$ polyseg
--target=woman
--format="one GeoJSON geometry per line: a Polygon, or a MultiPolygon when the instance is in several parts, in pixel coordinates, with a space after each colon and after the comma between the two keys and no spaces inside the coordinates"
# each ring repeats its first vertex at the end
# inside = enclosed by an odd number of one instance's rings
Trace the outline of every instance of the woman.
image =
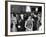
{"type": "Polygon", "coordinates": [[[32,31],[33,27],[33,24],[31,16],[30,15],[25,23],[26,32],[27,31],[32,31]]]}
{"type": "Polygon", "coordinates": [[[11,19],[11,30],[12,32],[16,32],[17,30],[15,25],[17,24],[16,14],[13,13],[11,19]]]}

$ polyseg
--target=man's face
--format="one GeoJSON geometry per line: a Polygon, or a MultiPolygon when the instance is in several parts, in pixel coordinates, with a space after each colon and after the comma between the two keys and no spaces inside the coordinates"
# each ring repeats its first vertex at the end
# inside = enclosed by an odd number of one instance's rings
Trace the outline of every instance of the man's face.
{"type": "Polygon", "coordinates": [[[22,14],[20,15],[22,20],[24,19],[23,16],[25,15],[22,14]]]}

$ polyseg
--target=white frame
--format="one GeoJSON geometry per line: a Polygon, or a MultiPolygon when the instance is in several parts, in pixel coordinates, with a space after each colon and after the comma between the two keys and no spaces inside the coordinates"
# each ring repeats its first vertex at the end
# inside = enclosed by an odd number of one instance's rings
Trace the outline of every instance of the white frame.
{"type": "Polygon", "coordinates": [[[44,4],[40,4],[34,3],[29,3],[17,2],[8,2],[8,35],[14,35],[25,34],[31,34],[40,33],[44,33],[44,4]],[[40,31],[33,31],[29,32],[31,31],[25,32],[10,32],[10,22],[11,24],[10,20],[11,22],[10,17],[10,6],[13,5],[25,5],[36,6],[42,6],[42,16],[41,20],[42,24],[41,29],[42,27],[42,31],[38,30],[40,31]]]}

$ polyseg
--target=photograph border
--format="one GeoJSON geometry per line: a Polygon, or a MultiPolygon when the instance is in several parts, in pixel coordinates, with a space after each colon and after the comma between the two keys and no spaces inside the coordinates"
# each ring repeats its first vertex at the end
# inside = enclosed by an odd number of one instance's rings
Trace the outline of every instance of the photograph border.
{"type": "Polygon", "coordinates": [[[20,1],[5,1],[5,36],[19,36],[30,35],[38,35],[45,34],[45,3],[39,2],[32,2],[20,1]],[[33,3],[40,4],[44,4],[44,33],[40,33],[32,34],[25,34],[13,35],[8,35],[8,2],[15,2],[26,3],[33,3]]]}

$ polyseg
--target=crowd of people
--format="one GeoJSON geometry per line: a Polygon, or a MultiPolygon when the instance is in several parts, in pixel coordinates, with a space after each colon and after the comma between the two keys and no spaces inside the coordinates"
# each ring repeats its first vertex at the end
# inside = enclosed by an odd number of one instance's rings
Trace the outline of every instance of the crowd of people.
{"type": "MultiPolygon", "coordinates": [[[[30,6],[27,6],[26,8],[26,12],[23,12],[24,8],[20,13],[14,13],[16,12],[11,13],[11,31],[14,32],[14,31],[16,32],[19,31],[17,32],[26,31],[34,31],[39,30],[39,28],[41,25],[41,7],[34,9],[36,8],[31,8],[31,12],[30,10],[30,6]]],[[[17,8],[18,8],[18,7],[17,6],[17,8]]],[[[23,7],[22,6],[22,8],[23,8],[23,7]]]]}
{"type": "Polygon", "coordinates": [[[26,14],[28,13],[24,14],[13,14],[15,13],[12,14],[11,25],[12,30],[11,31],[27,31],[25,30],[31,31],[32,30],[33,31],[38,30],[38,29],[41,24],[41,20],[40,22],[41,19],[40,14],[36,12],[37,13],[26,14]],[[13,30],[13,29],[14,29],[15,30],[13,30]]]}

